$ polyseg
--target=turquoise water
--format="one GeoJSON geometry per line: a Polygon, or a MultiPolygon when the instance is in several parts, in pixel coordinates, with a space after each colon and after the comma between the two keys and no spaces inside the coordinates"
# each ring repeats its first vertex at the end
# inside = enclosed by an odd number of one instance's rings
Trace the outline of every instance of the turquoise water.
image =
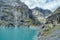
{"type": "Polygon", "coordinates": [[[36,40],[34,39],[37,33],[37,29],[33,29],[25,27],[22,27],[18,28],[0,28],[0,40],[36,40]]]}

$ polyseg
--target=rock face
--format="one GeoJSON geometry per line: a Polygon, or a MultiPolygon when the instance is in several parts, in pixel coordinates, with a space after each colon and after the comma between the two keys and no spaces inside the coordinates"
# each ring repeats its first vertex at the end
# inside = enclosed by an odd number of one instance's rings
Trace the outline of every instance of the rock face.
{"type": "Polygon", "coordinates": [[[36,7],[37,8],[32,9],[34,14],[35,12],[36,14],[35,13],[36,16],[45,17],[52,13],[50,10],[46,9],[44,9],[36,7]]]}
{"type": "Polygon", "coordinates": [[[45,23],[45,20],[47,19],[45,19],[48,15],[52,13],[50,10],[46,9],[46,10],[36,7],[37,8],[32,9],[32,13],[35,18],[39,20],[38,21],[45,23]]]}
{"type": "Polygon", "coordinates": [[[47,21],[52,21],[56,23],[60,23],[60,7],[58,8],[56,8],[58,9],[54,11],[51,15],[51,17],[50,15],[47,19],[47,21]]]}
{"type": "Polygon", "coordinates": [[[9,24],[12,25],[10,24],[15,25],[20,25],[21,24],[20,20],[27,20],[25,19],[29,18],[28,10],[29,12],[29,10],[27,6],[19,0],[0,0],[0,26],[8,26],[9,24]]]}

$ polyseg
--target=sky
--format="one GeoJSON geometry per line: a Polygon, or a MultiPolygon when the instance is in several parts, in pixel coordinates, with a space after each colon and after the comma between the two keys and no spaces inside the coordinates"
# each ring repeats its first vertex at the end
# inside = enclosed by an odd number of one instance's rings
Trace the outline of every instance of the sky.
{"type": "Polygon", "coordinates": [[[56,10],[60,5],[60,0],[20,0],[23,2],[31,9],[36,8],[34,7],[38,7],[44,9],[48,9],[52,11],[52,12],[56,10]]]}

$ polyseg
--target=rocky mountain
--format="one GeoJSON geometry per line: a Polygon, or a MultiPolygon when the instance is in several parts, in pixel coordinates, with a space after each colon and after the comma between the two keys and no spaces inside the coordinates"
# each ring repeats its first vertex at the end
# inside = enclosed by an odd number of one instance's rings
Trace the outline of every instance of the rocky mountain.
{"type": "Polygon", "coordinates": [[[51,17],[50,15],[47,19],[48,21],[52,21],[56,23],[60,23],[60,7],[56,9],[51,15],[51,17]]]}
{"type": "Polygon", "coordinates": [[[43,22],[46,20],[44,18],[50,14],[52,12],[50,10],[46,9],[46,10],[39,8],[37,8],[37,7],[33,9],[30,9],[26,6],[28,5],[26,5],[22,2],[19,0],[0,0],[0,26],[9,26],[13,25],[14,26],[27,25],[27,24],[30,25],[31,25],[31,21],[33,24],[40,25],[42,21],[43,22]],[[28,24],[28,23],[29,23],[30,24],[28,24]]]}
{"type": "MultiPolygon", "coordinates": [[[[41,14],[41,16],[45,17],[52,13],[50,10],[46,9],[44,9],[36,7],[37,8],[35,8],[31,10],[41,12],[38,14],[41,14]]],[[[37,13],[36,12],[36,14],[37,14],[37,13]]]]}
{"type": "Polygon", "coordinates": [[[41,35],[38,37],[38,40],[60,40],[60,34],[59,36],[60,32],[60,7],[58,8],[47,18],[45,19],[47,20],[45,24],[42,28],[43,28],[42,32],[38,32],[40,33],[37,35],[41,35]]]}
{"type": "Polygon", "coordinates": [[[41,8],[35,7],[37,8],[32,9],[32,13],[35,18],[39,20],[38,21],[44,22],[44,24],[46,19],[45,19],[48,15],[49,17],[49,14],[53,13],[51,11],[47,9],[45,10],[41,8]]]}
{"type": "Polygon", "coordinates": [[[24,23],[24,19],[25,21],[28,17],[29,19],[29,13],[28,15],[29,8],[23,3],[19,0],[0,0],[0,26],[11,26],[11,25],[15,26],[16,25],[20,25],[23,21],[24,23]]]}

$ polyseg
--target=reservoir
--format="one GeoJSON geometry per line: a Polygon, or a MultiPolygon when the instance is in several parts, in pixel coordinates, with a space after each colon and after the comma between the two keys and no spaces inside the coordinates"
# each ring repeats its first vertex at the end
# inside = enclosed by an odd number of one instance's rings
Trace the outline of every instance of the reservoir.
{"type": "Polygon", "coordinates": [[[18,28],[0,28],[0,40],[35,40],[37,35],[38,30],[37,29],[33,29],[26,27],[20,27],[18,28]]]}

